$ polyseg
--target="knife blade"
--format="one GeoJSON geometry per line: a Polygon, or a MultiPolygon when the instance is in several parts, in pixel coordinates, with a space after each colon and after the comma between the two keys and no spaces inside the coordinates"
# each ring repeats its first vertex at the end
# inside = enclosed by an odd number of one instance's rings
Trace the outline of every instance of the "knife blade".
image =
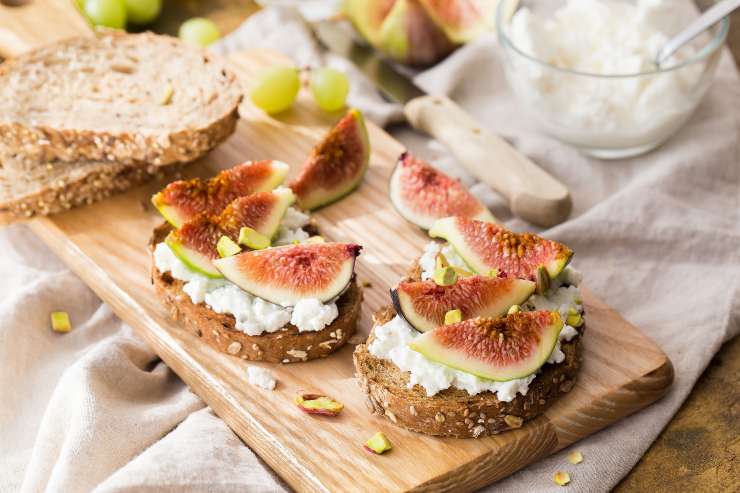
{"type": "Polygon", "coordinates": [[[376,87],[384,96],[403,105],[407,120],[415,128],[427,133],[447,146],[460,163],[479,180],[489,185],[507,200],[512,213],[536,225],[547,227],[560,223],[568,217],[572,208],[572,200],[566,187],[498,136],[486,130],[470,115],[452,100],[444,96],[430,96],[387,61],[373,48],[355,41],[352,34],[332,20],[323,20],[310,24],[318,40],[328,50],[352,62],[376,87]]]}

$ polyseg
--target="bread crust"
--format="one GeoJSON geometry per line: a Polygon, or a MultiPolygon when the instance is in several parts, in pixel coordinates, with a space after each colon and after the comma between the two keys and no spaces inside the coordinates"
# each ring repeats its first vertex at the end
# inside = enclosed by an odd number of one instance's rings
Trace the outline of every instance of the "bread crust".
{"type": "MultiPolygon", "coordinates": [[[[275,332],[252,336],[235,329],[235,319],[232,315],[216,313],[203,303],[195,304],[186,293],[182,291],[183,282],[175,279],[168,273],[162,273],[156,267],[152,258],[152,270],[151,279],[158,297],[169,310],[172,318],[181,322],[188,330],[219,351],[250,361],[263,361],[275,363],[289,363],[306,361],[325,357],[344,345],[355,332],[362,299],[362,291],[354,280],[343,295],[337,301],[339,316],[332,323],[320,331],[300,332],[292,323],[275,332]]],[[[171,228],[166,223],[155,229],[148,248],[152,253],[157,244],[162,241],[171,228]]]]}
{"type": "MultiPolygon", "coordinates": [[[[517,394],[510,402],[499,401],[494,393],[487,391],[471,396],[465,390],[448,388],[428,398],[424,389],[417,384],[408,389],[409,373],[402,371],[391,361],[373,356],[367,348],[374,338],[374,328],[390,321],[397,313],[390,305],[376,312],[373,317],[374,326],[366,343],[358,345],[354,350],[353,357],[358,383],[367,397],[368,408],[375,414],[384,416],[396,425],[416,432],[437,436],[463,438],[474,438],[492,435],[521,427],[524,423],[541,415],[563,394],[573,389],[582,360],[582,338],[586,325],[579,327],[578,335],[568,342],[562,340],[561,349],[565,355],[564,361],[558,364],[546,364],[530,385],[526,395],[517,394]]],[[[420,267],[416,261],[409,270],[405,280],[420,280],[420,267]]]]}
{"type": "MultiPolygon", "coordinates": [[[[222,65],[215,56],[203,51],[203,59],[209,70],[221,71],[222,76],[218,90],[225,99],[221,113],[210,118],[200,126],[183,128],[172,132],[141,133],[136,128],[126,131],[112,133],[88,128],[55,128],[42,125],[30,126],[17,122],[0,120],[0,154],[5,168],[23,171],[40,164],[51,164],[59,166],[80,161],[105,162],[132,165],[153,165],[158,166],[192,161],[206,153],[233,133],[238,119],[238,107],[243,97],[236,76],[222,65]]],[[[92,36],[74,37],[53,45],[38,48],[0,65],[0,79],[13,70],[22,69],[24,61],[55,57],[54,53],[62,47],[79,45],[81,50],[91,50],[96,43],[107,42],[112,45],[121,40],[134,38],[145,45],[158,46],[175,51],[184,49],[179,41],[174,38],[147,33],[131,34],[120,32],[104,31],[92,36]]]]}

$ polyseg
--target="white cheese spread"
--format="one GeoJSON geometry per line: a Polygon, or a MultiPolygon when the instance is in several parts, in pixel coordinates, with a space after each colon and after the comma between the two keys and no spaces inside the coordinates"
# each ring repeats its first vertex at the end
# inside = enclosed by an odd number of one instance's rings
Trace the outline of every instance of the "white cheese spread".
{"type": "MultiPolygon", "coordinates": [[[[375,356],[392,361],[398,368],[409,373],[409,389],[417,384],[424,388],[428,396],[432,396],[449,387],[465,390],[472,396],[485,391],[494,392],[499,400],[508,402],[515,398],[517,394],[526,395],[530,384],[536,377],[536,373],[523,378],[504,382],[498,382],[480,378],[474,375],[432,361],[408,347],[409,343],[420,334],[400,317],[396,316],[386,324],[373,328],[374,340],[369,346],[369,352],[375,356]]],[[[562,319],[566,320],[570,309],[583,314],[579,288],[577,286],[583,276],[569,265],[553,282],[550,290],[545,296],[533,295],[520,307],[525,311],[544,310],[556,310],[560,312],[562,319]]],[[[467,268],[465,264],[450,245],[431,241],[426,247],[420,261],[423,279],[430,278],[434,270],[434,260],[440,250],[451,264],[458,267],[467,268]]],[[[566,357],[560,346],[561,341],[571,341],[578,333],[577,329],[565,324],[559,335],[559,339],[547,362],[553,364],[561,363],[566,357]]]]}
{"type": "MultiPolygon", "coordinates": [[[[663,140],[689,117],[702,93],[698,88],[704,68],[700,62],[654,76],[611,78],[580,76],[544,67],[523,58],[513,57],[508,61],[513,64],[508,74],[512,89],[536,111],[548,131],[566,141],[591,147],[630,147],[663,140]]],[[[655,55],[676,30],[686,24],[694,13],[687,6],[690,2],[677,2],[673,0],[639,0],[632,2],[617,0],[568,0],[560,9],[549,9],[546,16],[525,7],[519,9],[513,17],[506,31],[513,45],[528,55],[557,67],[584,73],[602,75],[626,75],[655,70],[655,55]]],[[[695,50],[690,46],[678,51],[664,66],[673,66],[694,57],[695,50]]]]}
{"type": "Polygon", "coordinates": [[[248,382],[251,384],[267,390],[274,390],[276,386],[277,381],[273,375],[269,370],[255,366],[250,366],[247,368],[248,382]]]}
{"type": "MultiPolygon", "coordinates": [[[[293,307],[285,307],[271,303],[251,295],[226,279],[213,279],[190,270],[171,250],[166,244],[162,243],[155,246],[154,257],[155,265],[160,272],[170,272],[173,278],[184,281],[183,290],[190,298],[193,303],[204,303],[215,312],[233,315],[236,321],[235,328],[249,335],[254,336],[278,331],[290,322],[297,327],[300,332],[319,331],[334,321],[338,315],[336,303],[323,304],[319,300],[309,298],[301,300],[293,307]]],[[[289,208],[281,224],[278,241],[282,238],[290,238],[288,245],[294,239],[305,240],[309,235],[301,228],[308,223],[308,216],[293,208],[289,208]]]]}

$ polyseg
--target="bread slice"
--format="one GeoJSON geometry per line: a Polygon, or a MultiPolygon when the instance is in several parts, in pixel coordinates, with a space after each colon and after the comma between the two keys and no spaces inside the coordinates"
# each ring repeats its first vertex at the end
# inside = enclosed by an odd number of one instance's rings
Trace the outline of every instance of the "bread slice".
{"type": "Polygon", "coordinates": [[[177,164],[164,167],[129,165],[118,163],[83,162],[81,163],[67,164],[63,167],[41,167],[18,176],[6,169],[0,168],[0,224],[36,214],[46,215],[65,211],[77,206],[89,204],[109,196],[114,193],[124,191],[148,180],[153,177],[175,172],[182,166],[177,164]]]}
{"type": "Polygon", "coordinates": [[[226,69],[224,62],[203,50],[185,44],[175,38],[146,33],[99,32],[95,35],[77,37],[31,51],[0,65],[0,162],[2,167],[17,174],[32,171],[39,165],[61,166],[82,161],[156,165],[193,161],[234,132],[242,92],[235,75],[226,69]]]}
{"type": "MultiPolygon", "coordinates": [[[[499,401],[495,394],[488,391],[472,396],[465,390],[448,388],[428,398],[424,389],[418,385],[408,388],[410,373],[402,371],[391,361],[373,356],[368,347],[373,340],[374,327],[387,323],[397,314],[390,306],[377,311],[373,317],[374,326],[366,343],[356,346],[353,356],[358,381],[362,390],[366,393],[369,407],[375,414],[384,415],[395,424],[412,431],[438,436],[465,438],[474,438],[496,434],[504,431],[521,427],[523,423],[544,413],[561,394],[569,392],[573,388],[582,358],[581,340],[586,325],[579,328],[579,334],[569,342],[561,341],[561,349],[565,355],[564,361],[558,364],[546,364],[530,385],[526,396],[519,394],[510,402],[499,401]]],[[[410,269],[406,280],[419,280],[421,271],[417,261],[410,269]]]]}
{"type": "MultiPolygon", "coordinates": [[[[339,315],[330,325],[319,331],[311,332],[300,332],[292,323],[275,332],[252,336],[235,329],[235,319],[232,315],[216,313],[203,303],[194,304],[186,293],[182,291],[183,282],[175,279],[168,273],[162,273],[153,264],[152,271],[152,282],[159,298],[169,310],[173,319],[181,321],[187,329],[218,350],[247,360],[280,363],[300,362],[327,356],[345,344],[350,337],[355,333],[362,300],[362,293],[355,280],[337,302],[339,315]]],[[[163,224],[155,229],[149,245],[152,253],[157,244],[161,243],[172,228],[167,224],[163,224]]]]}

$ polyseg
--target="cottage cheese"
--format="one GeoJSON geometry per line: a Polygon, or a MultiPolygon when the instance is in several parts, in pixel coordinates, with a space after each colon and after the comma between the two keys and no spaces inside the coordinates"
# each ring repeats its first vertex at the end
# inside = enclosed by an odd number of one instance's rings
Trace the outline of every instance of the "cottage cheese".
{"type": "MultiPolygon", "coordinates": [[[[213,279],[190,270],[183,262],[178,259],[166,244],[160,243],[155,247],[154,256],[155,266],[162,272],[170,272],[173,278],[184,281],[183,290],[190,298],[193,303],[204,303],[215,312],[234,316],[236,321],[235,328],[249,335],[254,336],[278,331],[290,322],[297,327],[300,332],[319,331],[334,321],[338,315],[336,303],[323,304],[318,299],[302,299],[293,307],[285,307],[271,303],[251,295],[226,279],[213,279]]],[[[308,216],[293,208],[289,208],[281,224],[279,238],[291,238],[286,244],[292,243],[293,239],[301,240],[308,238],[308,234],[301,228],[308,223],[308,216]]]]}
{"type": "Polygon", "coordinates": [[[277,381],[270,371],[260,367],[252,366],[247,368],[248,382],[253,385],[257,386],[266,390],[274,390],[276,386],[277,381]]]}
{"type": "MultiPolygon", "coordinates": [[[[401,370],[409,372],[409,389],[417,384],[424,388],[428,396],[432,396],[449,387],[465,390],[472,396],[485,391],[496,393],[498,399],[505,402],[513,400],[517,394],[526,395],[530,384],[536,378],[536,374],[505,382],[494,382],[429,360],[419,353],[409,348],[409,343],[420,334],[400,317],[398,315],[386,324],[373,328],[374,340],[369,346],[369,352],[377,357],[390,360],[401,370]]],[[[543,296],[534,294],[522,306],[523,311],[546,310],[559,310],[564,321],[571,309],[583,314],[580,292],[577,287],[582,277],[580,273],[569,266],[553,281],[550,291],[543,296]]],[[[434,260],[440,251],[445,255],[451,265],[466,268],[465,264],[450,245],[433,242],[427,245],[419,262],[422,268],[422,278],[428,279],[434,271],[434,260]]],[[[565,359],[565,355],[561,349],[561,341],[571,341],[578,333],[577,329],[566,324],[561,331],[557,342],[547,362],[553,364],[561,363],[565,359]]]]}
{"type": "MultiPolygon", "coordinates": [[[[535,110],[548,131],[565,141],[594,148],[634,147],[659,142],[671,134],[690,116],[702,91],[696,90],[704,69],[701,62],[655,76],[619,78],[587,77],[550,69],[513,55],[508,61],[512,65],[506,75],[511,79],[511,88],[535,110]]],[[[688,4],[694,3],[671,0],[639,0],[632,2],[617,0],[569,0],[560,8],[544,16],[525,7],[518,10],[511,20],[506,31],[513,45],[530,56],[561,68],[589,74],[610,75],[626,75],[655,70],[654,57],[668,39],[695,14],[688,4]]],[[[683,62],[694,56],[695,49],[686,46],[663,64],[669,66],[683,62]]]]}

